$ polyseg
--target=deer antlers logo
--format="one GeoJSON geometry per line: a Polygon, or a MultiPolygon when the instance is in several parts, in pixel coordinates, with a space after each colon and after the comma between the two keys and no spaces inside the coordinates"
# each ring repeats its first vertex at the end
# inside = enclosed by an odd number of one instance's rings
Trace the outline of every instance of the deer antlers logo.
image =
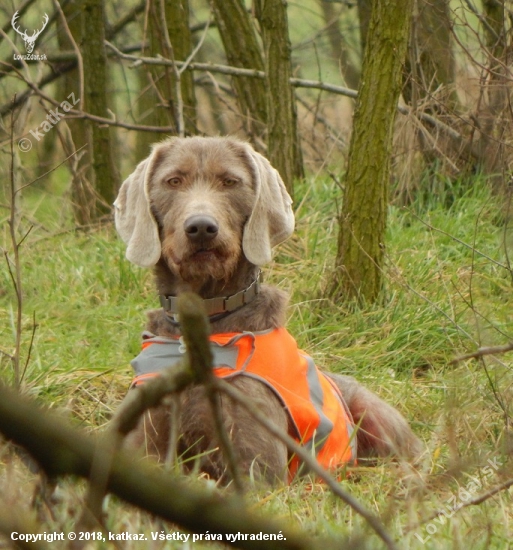
{"type": "Polygon", "coordinates": [[[42,28],[39,30],[34,30],[30,37],[27,33],[27,29],[23,32],[16,26],[17,20],[19,17],[19,13],[20,12],[16,11],[11,21],[12,26],[15,31],[20,34],[25,44],[26,49],[28,54],[32,53],[35,45],[35,41],[45,28],[48,24],[49,18],[47,14],[44,15],[44,20],[42,28]]]}

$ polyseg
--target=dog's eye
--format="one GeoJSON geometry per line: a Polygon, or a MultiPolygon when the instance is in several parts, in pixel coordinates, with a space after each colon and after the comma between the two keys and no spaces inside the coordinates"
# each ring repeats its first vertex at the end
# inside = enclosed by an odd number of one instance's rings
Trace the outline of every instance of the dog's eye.
{"type": "Polygon", "coordinates": [[[177,187],[182,183],[182,179],[179,177],[171,177],[173,178],[169,178],[167,181],[168,184],[173,187],[177,187]]]}
{"type": "Polygon", "coordinates": [[[226,187],[230,187],[234,186],[239,183],[239,180],[237,178],[227,177],[223,179],[223,185],[226,187]]]}

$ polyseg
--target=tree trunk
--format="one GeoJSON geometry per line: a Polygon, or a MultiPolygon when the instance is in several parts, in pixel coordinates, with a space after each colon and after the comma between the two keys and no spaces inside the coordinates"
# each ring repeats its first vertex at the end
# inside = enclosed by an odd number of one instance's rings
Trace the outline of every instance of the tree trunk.
{"type": "MultiPolygon", "coordinates": [[[[58,134],[65,155],[70,158],[68,163],[71,179],[71,200],[75,221],[81,225],[88,225],[92,220],[96,199],[92,183],[94,179],[90,158],[90,153],[92,146],[90,139],[89,125],[86,119],[66,117],[64,121],[69,131],[61,131],[64,125],[57,125],[55,134],[58,134]],[[69,156],[85,145],[86,147],[81,154],[69,156]]],[[[76,66],[73,70],[65,72],[57,82],[57,93],[60,101],[68,98],[72,91],[81,102],[78,106],[82,109],[84,99],[81,95],[79,72],[76,66]]],[[[82,25],[79,2],[69,1],[62,6],[69,30],[76,44],[80,45],[82,41],[82,25]]],[[[60,51],[72,51],[74,46],[64,28],[60,25],[57,36],[60,51]]]]}
{"type": "Polygon", "coordinates": [[[486,23],[483,28],[487,50],[489,54],[488,68],[489,72],[483,84],[487,90],[487,101],[479,116],[481,120],[481,130],[479,140],[479,148],[482,154],[483,164],[486,172],[492,175],[492,180],[496,188],[503,179],[503,172],[511,158],[511,154],[505,144],[511,137],[512,132],[511,109],[511,86],[508,68],[511,62],[511,56],[508,60],[508,25],[505,4],[504,0],[483,0],[483,6],[486,23]]]}
{"type": "Polygon", "coordinates": [[[327,34],[330,44],[333,58],[340,67],[341,72],[347,86],[352,89],[357,89],[360,77],[360,73],[350,58],[349,52],[347,48],[347,44],[340,30],[339,19],[340,21],[340,11],[335,9],[333,3],[325,0],[319,0],[320,5],[323,12],[324,21],[327,29],[327,34]]]}
{"type": "MultiPolygon", "coordinates": [[[[213,7],[220,35],[229,65],[238,67],[264,71],[264,64],[260,47],[252,20],[242,0],[213,0],[213,7]]],[[[241,113],[246,120],[245,129],[249,136],[258,138],[264,135],[267,122],[266,84],[263,80],[247,77],[233,77],[233,84],[237,95],[237,99],[241,113]]],[[[258,140],[252,140],[258,146],[258,140]]]]}
{"type": "MultiPolygon", "coordinates": [[[[176,74],[171,67],[145,67],[140,73],[141,96],[138,103],[139,123],[154,126],[170,126],[175,128],[175,133],[191,135],[196,133],[196,103],[192,71],[181,73],[179,89],[176,74]],[[180,127],[183,118],[184,128],[180,127]],[[180,90],[181,99],[178,94],[180,90]]],[[[165,16],[163,21],[161,0],[147,0],[145,34],[144,38],[150,45],[145,55],[154,56],[160,55],[178,61],[185,61],[192,52],[192,42],[189,24],[189,7],[188,0],[163,0],[165,16]],[[171,50],[168,44],[168,38],[171,45],[171,50]]],[[[149,154],[150,145],[163,138],[162,134],[150,132],[139,132],[137,136],[137,155],[140,160],[149,154]]]]}
{"type": "MultiPolygon", "coordinates": [[[[184,61],[189,57],[192,51],[192,40],[189,23],[189,7],[188,0],[173,0],[166,3],[166,14],[167,26],[175,60],[184,61]]],[[[187,135],[192,135],[197,133],[196,122],[196,101],[194,88],[193,71],[185,71],[181,74],[180,81],[180,89],[183,112],[183,119],[184,125],[183,132],[187,135]]],[[[180,107],[178,99],[178,93],[176,81],[175,79],[172,98],[173,107],[176,121],[181,116],[177,111],[180,107]]]]}
{"type": "MultiPolygon", "coordinates": [[[[104,32],[105,16],[103,0],[84,0],[81,7],[82,35],[82,47],[85,96],[83,106],[86,111],[94,115],[109,117],[107,95],[108,97],[107,60],[104,43],[104,32]]],[[[93,216],[109,213],[120,184],[120,177],[115,165],[112,144],[111,129],[90,121],[88,125],[91,132],[92,148],[90,153],[94,174],[94,186],[98,198],[93,216]]]]}
{"type": "Polygon", "coordinates": [[[289,82],[292,75],[291,52],[288,30],[287,9],[286,3],[282,0],[256,0],[255,5],[257,17],[260,24],[265,54],[265,66],[267,89],[268,134],[268,150],[267,155],[271,163],[279,171],[291,196],[293,196],[293,179],[304,177],[302,157],[297,126],[297,115],[293,88],[289,82]]]}
{"type": "Polygon", "coordinates": [[[394,123],[401,86],[401,73],[406,51],[413,0],[376,0],[373,6],[366,47],[350,145],[344,197],[339,224],[338,248],[332,293],[335,298],[358,299],[363,303],[371,303],[377,299],[382,285],[382,269],[390,171],[390,161],[394,123]]]}
{"type": "MultiPolygon", "coordinates": [[[[415,112],[420,105],[425,112],[439,116],[452,115],[460,107],[455,87],[455,62],[453,50],[452,23],[448,0],[416,0],[412,22],[404,73],[404,84],[402,92],[406,103],[410,105],[415,112]]],[[[419,128],[414,129],[426,166],[432,166],[436,161],[446,165],[446,156],[440,152],[453,150],[453,144],[442,136],[437,136],[435,142],[426,138],[426,134],[432,134],[429,125],[427,133],[419,128]]],[[[454,150],[457,157],[461,156],[461,151],[454,150]]]]}
{"type": "Polygon", "coordinates": [[[410,51],[406,61],[406,72],[409,76],[403,91],[405,101],[415,107],[418,101],[438,90],[435,110],[454,110],[458,105],[457,95],[453,87],[455,74],[455,63],[452,45],[452,24],[448,0],[418,0],[416,13],[412,23],[412,31],[410,37],[410,51]]]}
{"type": "Polygon", "coordinates": [[[357,5],[358,15],[360,26],[360,39],[362,58],[363,58],[365,51],[367,42],[367,38],[371,15],[372,4],[372,0],[357,0],[357,5]]]}

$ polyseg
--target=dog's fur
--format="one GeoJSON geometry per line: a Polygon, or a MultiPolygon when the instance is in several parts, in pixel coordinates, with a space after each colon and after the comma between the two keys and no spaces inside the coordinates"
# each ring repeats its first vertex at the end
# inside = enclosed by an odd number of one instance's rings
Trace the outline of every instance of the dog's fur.
{"type": "MultiPolygon", "coordinates": [[[[152,153],[124,183],[116,201],[116,226],[127,246],[127,258],[140,266],[154,266],[157,288],[160,295],[175,295],[186,287],[204,298],[232,295],[249,286],[258,274],[259,266],[270,260],[271,248],[289,236],[293,229],[293,217],[290,199],[278,174],[265,159],[245,143],[231,138],[171,138],[155,146],[152,153]],[[209,238],[192,238],[188,228],[197,215],[212,222],[209,238]]],[[[362,386],[352,377],[329,374],[341,390],[358,429],[358,458],[395,455],[408,459],[418,456],[420,443],[400,413],[362,386]]],[[[284,444],[274,439],[239,406],[223,397],[222,412],[242,471],[267,481],[286,480],[288,455],[284,444]]],[[[199,468],[218,480],[223,478],[225,470],[222,454],[218,450],[210,409],[201,387],[193,387],[183,393],[181,407],[179,452],[187,456],[202,455],[199,468]]],[[[284,326],[287,297],[280,289],[264,285],[253,301],[222,319],[211,323],[212,333],[266,330],[284,326]]],[[[170,431],[168,408],[162,406],[147,413],[131,437],[131,445],[146,446],[147,452],[162,459],[166,456],[170,431]]],[[[253,399],[279,427],[292,433],[289,419],[276,395],[263,383],[240,375],[229,382],[253,399]]],[[[179,329],[171,323],[163,309],[149,312],[148,330],[160,337],[179,334],[179,329]]]]}

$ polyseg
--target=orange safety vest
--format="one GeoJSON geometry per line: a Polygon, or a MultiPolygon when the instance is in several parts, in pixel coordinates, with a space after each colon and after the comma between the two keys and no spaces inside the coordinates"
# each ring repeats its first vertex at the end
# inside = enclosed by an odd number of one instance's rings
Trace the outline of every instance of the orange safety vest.
{"type": "MultiPolygon", "coordinates": [[[[243,375],[258,379],[270,387],[280,399],[291,419],[296,432],[294,436],[297,442],[314,452],[319,463],[324,467],[331,470],[356,461],[356,440],[352,418],[337,386],[315,366],[313,359],[297,348],[296,342],[284,327],[272,330],[259,332],[223,333],[211,335],[210,341],[214,359],[214,374],[222,378],[243,375]]],[[[139,385],[162,370],[178,362],[186,351],[182,338],[157,337],[149,333],[143,333],[143,351],[131,362],[136,375],[132,383],[132,387],[139,385]]],[[[300,460],[294,456],[289,464],[289,480],[299,471],[300,460]]]]}

